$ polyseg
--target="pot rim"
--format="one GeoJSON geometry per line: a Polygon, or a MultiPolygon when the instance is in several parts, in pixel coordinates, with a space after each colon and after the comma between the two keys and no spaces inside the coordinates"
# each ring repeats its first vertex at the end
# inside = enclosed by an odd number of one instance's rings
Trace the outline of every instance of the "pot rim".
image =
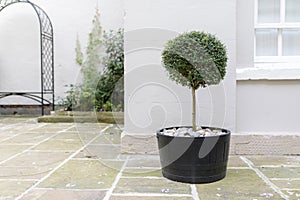
{"type": "Polygon", "coordinates": [[[190,138],[194,139],[197,138],[201,138],[218,137],[222,137],[229,136],[231,135],[231,131],[228,129],[220,128],[216,127],[202,126],[200,127],[203,128],[218,129],[222,131],[222,133],[225,133],[223,134],[215,135],[199,137],[191,137],[179,136],[175,136],[165,135],[161,133],[164,129],[181,128],[192,128],[192,126],[174,126],[170,127],[162,128],[156,131],[156,135],[157,137],[160,136],[174,138],[190,138]]]}

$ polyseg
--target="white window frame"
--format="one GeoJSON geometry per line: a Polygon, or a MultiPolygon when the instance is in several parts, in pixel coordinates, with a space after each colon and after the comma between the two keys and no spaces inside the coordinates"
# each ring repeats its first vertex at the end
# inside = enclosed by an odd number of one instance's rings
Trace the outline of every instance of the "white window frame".
{"type": "Polygon", "coordinates": [[[258,23],[258,1],[260,0],[255,0],[254,25],[254,62],[256,67],[284,67],[283,65],[291,66],[292,67],[296,65],[300,67],[299,65],[300,61],[300,55],[298,56],[283,56],[282,53],[282,30],[285,28],[300,28],[300,23],[297,23],[285,22],[285,10],[286,0],[280,0],[280,22],[278,23],[258,23]],[[263,29],[265,28],[273,28],[278,29],[278,49],[277,56],[256,56],[256,37],[255,30],[259,29],[263,29]]]}

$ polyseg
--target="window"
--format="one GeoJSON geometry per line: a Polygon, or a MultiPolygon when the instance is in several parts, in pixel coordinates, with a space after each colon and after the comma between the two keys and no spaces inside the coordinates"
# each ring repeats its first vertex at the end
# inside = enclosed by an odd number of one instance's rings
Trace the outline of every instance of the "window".
{"type": "Polygon", "coordinates": [[[255,63],[266,62],[292,62],[296,60],[299,62],[300,60],[300,0],[256,0],[255,11],[255,63]]]}

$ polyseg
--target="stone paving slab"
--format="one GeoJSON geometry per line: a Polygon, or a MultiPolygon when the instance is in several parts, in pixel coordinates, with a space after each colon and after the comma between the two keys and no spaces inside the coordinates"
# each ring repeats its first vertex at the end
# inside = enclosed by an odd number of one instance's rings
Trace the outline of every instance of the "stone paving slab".
{"type": "Polygon", "coordinates": [[[126,177],[153,177],[162,178],[162,174],[160,169],[159,168],[155,169],[149,168],[125,168],[123,172],[123,175],[126,177]]]}
{"type": "Polygon", "coordinates": [[[49,166],[50,167],[44,166],[46,167],[10,167],[0,166],[0,179],[8,179],[25,180],[35,180],[35,181],[42,178],[48,174],[53,168],[49,166]]]}
{"type": "Polygon", "coordinates": [[[5,130],[1,131],[0,132],[0,142],[1,142],[17,135],[19,134],[17,132],[11,133],[10,133],[7,131],[3,131],[5,130]]]}
{"type": "Polygon", "coordinates": [[[102,165],[100,161],[94,160],[90,161],[80,160],[71,160],[59,169],[52,175],[47,179],[37,186],[43,188],[54,188],[75,189],[105,189],[110,188],[118,172],[118,171],[109,167],[102,165]]]}
{"type": "Polygon", "coordinates": [[[19,144],[28,145],[36,144],[45,139],[51,136],[53,134],[51,133],[41,133],[37,132],[33,133],[27,132],[29,133],[24,133],[16,135],[7,139],[6,140],[1,142],[0,145],[3,144],[16,144],[21,145],[19,144]]]}
{"type": "Polygon", "coordinates": [[[107,124],[73,123],[63,124],[37,124],[35,118],[0,118],[0,199],[39,199],[43,200],[62,199],[74,199],[135,200],[139,199],[146,200],[215,200],[242,200],[285,199],[300,200],[300,156],[229,156],[228,171],[226,178],[216,183],[195,185],[173,182],[162,177],[158,155],[138,155],[120,154],[121,143],[120,136],[121,131],[118,127],[107,124]]]}
{"type": "Polygon", "coordinates": [[[14,199],[24,192],[24,190],[25,190],[31,187],[34,183],[33,181],[28,181],[10,180],[0,180],[0,199],[7,200],[12,200],[14,199]]]}
{"type": "Polygon", "coordinates": [[[229,168],[232,167],[247,167],[248,165],[238,156],[229,156],[228,166],[229,168]]]}
{"type": "Polygon", "coordinates": [[[118,183],[115,190],[114,189],[113,193],[141,193],[162,194],[166,193],[171,194],[189,194],[191,193],[191,189],[189,185],[189,184],[180,183],[168,180],[163,178],[159,179],[139,178],[129,178],[125,177],[127,178],[121,178],[118,183]]]}
{"type": "Polygon", "coordinates": [[[146,160],[145,157],[146,156],[141,156],[137,155],[135,156],[131,156],[131,157],[127,164],[127,167],[141,167],[141,166],[145,168],[145,167],[156,168],[160,168],[160,164],[159,157],[156,155],[148,155],[146,160]]]}
{"type": "Polygon", "coordinates": [[[255,172],[249,169],[236,170],[228,169],[228,174],[224,180],[214,183],[201,185],[197,185],[197,188],[200,199],[236,199],[240,200],[257,199],[266,199],[267,194],[274,199],[282,199],[280,196],[267,186],[265,182],[259,178],[255,172]]]}
{"type": "Polygon", "coordinates": [[[146,196],[137,196],[139,197],[131,196],[118,196],[115,195],[111,196],[110,200],[193,200],[193,198],[191,197],[182,197],[184,196],[176,197],[160,196],[157,197],[153,196],[152,197],[146,196]]]}
{"type": "Polygon", "coordinates": [[[53,167],[59,164],[63,161],[70,156],[71,152],[43,152],[29,151],[27,152],[22,154],[8,161],[1,165],[0,166],[3,167],[3,166],[10,167],[18,166],[19,167],[53,167]]]}
{"type": "Polygon", "coordinates": [[[299,200],[300,198],[300,191],[298,190],[283,190],[284,193],[289,196],[289,200],[299,200]]]}
{"type": "Polygon", "coordinates": [[[277,168],[271,167],[261,167],[260,170],[263,173],[269,178],[299,178],[300,180],[300,167],[275,167],[277,168]]]}
{"type": "Polygon", "coordinates": [[[82,146],[82,141],[79,139],[51,139],[41,144],[34,148],[32,149],[35,150],[74,150],[74,151],[78,149],[82,146]]]}
{"type": "MultiPolygon", "coordinates": [[[[289,179],[285,180],[272,180],[272,182],[280,188],[284,189],[285,188],[289,188],[289,190],[298,189],[300,188],[300,180],[296,180],[289,179]]],[[[297,192],[300,194],[300,191],[297,192]]]]}
{"type": "Polygon", "coordinates": [[[29,145],[13,145],[1,144],[0,147],[1,151],[0,149],[0,163],[5,160],[27,149],[31,146],[29,145]]]}
{"type": "Polygon", "coordinates": [[[26,200],[40,199],[45,200],[92,200],[96,200],[103,199],[105,195],[106,191],[85,190],[68,190],[56,189],[52,190],[40,189],[35,189],[32,191],[23,198],[21,199],[26,200]]]}
{"type": "Polygon", "coordinates": [[[84,149],[77,157],[83,157],[88,158],[90,157],[100,159],[118,159],[121,151],[120,150],[120,145],[113,145],[107,144],[109,145],[89,145],[86,147],[84,149]]]}
{"type": "MultiPolygon", "coordinates": [[[[299,165],[300,167],[300,156],[247,156],[256,166],[271,165],[299,165]]],[[[300,149],[300,146],[299,147],[300,149]]]]}
{"type": "Polygon", "coordinates": [[[93,144],[120,144],[121,142],[120,137],[120,133],[116,133],[112,132],[110,133],[106,133],[97,138],[94,142],[91,143],[93,144]]]}

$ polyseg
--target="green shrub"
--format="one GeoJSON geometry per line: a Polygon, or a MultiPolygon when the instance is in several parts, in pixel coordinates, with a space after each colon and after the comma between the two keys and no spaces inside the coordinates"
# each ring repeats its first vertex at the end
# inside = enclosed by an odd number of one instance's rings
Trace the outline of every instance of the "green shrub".
{"type": "Polygon", "coordinates": [[[100,110],[110,111],[114,110],[115,111],[124,111],[124,85],[123,81],[124,69],[124,43],[123,38],[124,36],[123,29],[119,29],[118,31],[113,31],[107,32],[109,33],[104,32],[104,37],[103,41],[105,46],[105,52],[106,54],[103,59],[104,66],[104,70],[98,82],[95,94],[96,104],[100,110]]]}
{"type": "Polygon", "coordinates": [[[118,29],[120,30],[106,32],[102,30],[100,23],[100,15],[97,8],[93,21],[93,27],[89,35],[89,39],[85,54],[81,51],[81,45],[79,39],[77,38],[75,51],[76,53],[76,63],[81,67],[82,81],[78,84],[74,86],[70,86],[69,90],[66,93],[66,98],[62,101],[66,110],[74,110],[89,111],[94,110],[113,111],[111,110],[119,111],[123,111],[124,91],[123,77],[124,71],[124,60],[123,37],[123,29],[118,29]]]}

